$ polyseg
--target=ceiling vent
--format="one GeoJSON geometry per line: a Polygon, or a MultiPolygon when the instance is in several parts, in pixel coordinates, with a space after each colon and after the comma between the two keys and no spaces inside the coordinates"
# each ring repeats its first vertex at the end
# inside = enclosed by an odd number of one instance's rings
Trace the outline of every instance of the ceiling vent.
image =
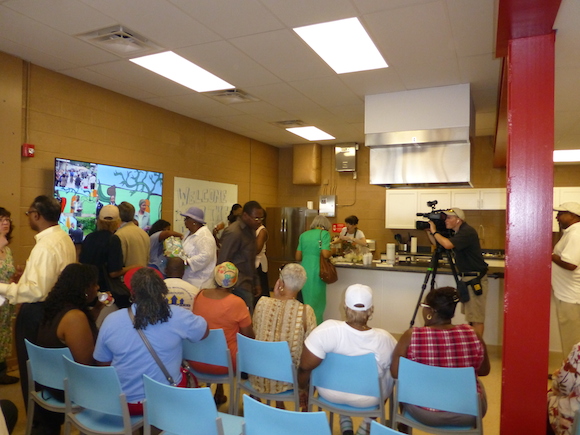
{"type": "Polygon", "coordinates": [[[204,92],[203,94],[223,103],[224,104],[232,104],[252,102],[261,101],[255,97],[250,95],[239,89],[226,89],[228,90],[223,90],[208,92],[204,92]]]}
{"type": "Polygon", "coordinates": [[[307,125],[304,121],[300,120],[283,120],[285,121],[280,121],[272,123],[272,124],[285,129],[288,128],[307,126],[307,125]]]}
{"type": "Polygon", "coordinates": [[[114,26],[105,28],[78,35],[76,36],[93,45],[125,58],[131,58],[138,57],[159,52],[165,50],[151,41],[122,25],[116,25],[114,26]]]}

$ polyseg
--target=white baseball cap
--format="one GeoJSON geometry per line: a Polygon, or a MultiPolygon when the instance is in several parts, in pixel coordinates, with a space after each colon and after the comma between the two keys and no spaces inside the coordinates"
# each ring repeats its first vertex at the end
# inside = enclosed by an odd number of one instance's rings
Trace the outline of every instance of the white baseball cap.
{"type": "Polygon", "coordinates": [[[368,286],[360,284],[353,284],[347,288],[345,295],[345,305],[349,308],[355,311],[365,311],[373,306],[373,300],[372,289],[368,286]]]}
{"type": "Polygon", "coordinates": [[[574,214],[580,216],[580,204],[576,202],[566,202],[557,207],[556,207],[552,210],[560,212],[566,212],[566,211],[574,214]]]}

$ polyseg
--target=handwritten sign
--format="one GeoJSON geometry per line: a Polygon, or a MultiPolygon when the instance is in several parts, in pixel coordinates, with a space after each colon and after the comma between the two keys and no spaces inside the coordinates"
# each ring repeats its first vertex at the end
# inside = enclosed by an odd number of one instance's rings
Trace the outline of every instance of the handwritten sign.
{"type": "Polygon", "coordinates": [[[205,214],[205,220],[209,229],[213,229],[215,225],[221,222],[227,223],[227,217],[233,204],[237,203],[238,189],[237,185],[178,177],[174,177],[174,215],[173,230],[180,232],[185,233],[186,229],[183,221],[184,219],[180,214],[185,212],[189,208],[193,206],[197,207],[203,210],[205,214]]]}

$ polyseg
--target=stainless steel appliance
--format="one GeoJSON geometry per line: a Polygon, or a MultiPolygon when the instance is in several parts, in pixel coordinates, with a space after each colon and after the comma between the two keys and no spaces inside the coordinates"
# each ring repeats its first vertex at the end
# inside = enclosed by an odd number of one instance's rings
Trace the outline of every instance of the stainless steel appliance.
{"type": "Polygon", "coordinates": [[[278,277],[278,270],[281,265],[295,261],[295,254],[298,244],[299,237],[304,231],[309,230],[313,219],[318,215],[318,211],[301,207],[269,207],[265,210],[267,214],[266,225],[269,237],[268,237],[266,253],[269,265],[268,272],[269,284],[272,289],[278,277]]]}

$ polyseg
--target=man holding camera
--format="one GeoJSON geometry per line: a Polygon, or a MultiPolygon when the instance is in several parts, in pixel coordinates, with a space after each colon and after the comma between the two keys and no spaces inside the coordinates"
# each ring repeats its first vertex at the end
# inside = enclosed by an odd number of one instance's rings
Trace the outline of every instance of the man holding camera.
{"type": "Polygon", "coordinates": [[[485,311],[488,286],[487,270],[488,266],[483,259],[478,235],[475,229],[466,223],[464,211],[456,207],[443,212],[445,216],[445,227],[449,230],[453,230],[453,235],[446,237],[437,230],[435,222],[429,221],[430,228],[425,230],[433,244],[439,243],[443,248],[453,251],[457,270],[460,279],[467,284],[469,295],[469,301],[463,303],[462,310],[468,322],[480,336],[483,336],[484,329],[485,311]]]}

